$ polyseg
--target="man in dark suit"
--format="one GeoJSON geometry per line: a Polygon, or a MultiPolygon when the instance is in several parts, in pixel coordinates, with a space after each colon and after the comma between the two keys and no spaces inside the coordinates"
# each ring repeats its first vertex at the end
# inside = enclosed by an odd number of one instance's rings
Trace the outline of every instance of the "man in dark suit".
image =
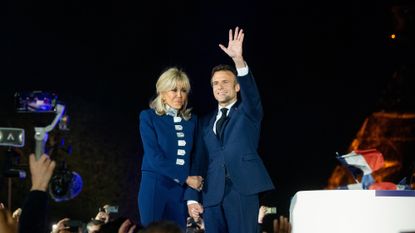
{"type": "Polygon", "coordinates": [[[260,134],[261,123],[263,112],[259,93],[254,79],[242,55],[242,48],[244,36],[243,30],[236,27],[235,31],[229,30],[229,41],[227,47],[221,44],[219,46],[234,62],[236,69],[227,65],[220,65],[213,68],[211,82],[214,96],[218,103],[218,109],[206,117],[202,119],[199,126],[191,172],[195,175],[202,175],[204,179],[204,186],[200,188],[202,195],[202,205],[195,192],[189,192],[187,197],[189,214],[197,218],[203,211],[206,233],[254,233],[259,232],[258,221],[259,200],[258,193],[275,188],[257,151],[260,134]]]}

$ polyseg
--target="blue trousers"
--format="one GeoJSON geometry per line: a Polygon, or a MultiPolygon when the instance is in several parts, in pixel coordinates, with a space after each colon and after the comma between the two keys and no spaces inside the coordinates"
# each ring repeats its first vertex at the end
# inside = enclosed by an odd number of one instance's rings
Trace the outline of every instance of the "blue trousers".
{"type": "Polygon", "coordinates": [[[184,229],[186,228],[187,204],[183,199],[183,195],[185,190],[185,187],[168,178],[154,173],[144,172],[142,174],[138,198],[138,204],[140,215],[141,224],[145,226],[155,221],[166,220],[174,221],[184,229]]]}

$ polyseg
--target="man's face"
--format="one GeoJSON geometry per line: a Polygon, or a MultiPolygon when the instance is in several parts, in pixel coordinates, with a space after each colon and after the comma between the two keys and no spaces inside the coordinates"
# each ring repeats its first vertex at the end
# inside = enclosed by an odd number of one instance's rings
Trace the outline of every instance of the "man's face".
{"type": "Polygon", "coordinates": [[[211,84],[213,89],[213,93],[215,98],[221,106],[225,106],[237,100],[237,96],[238,91],[239,93],[240,87],[238,83],[236,83],[236,78],[234,74],[230,71],[218,71],[213,74],[211,81],[211,84]]]}

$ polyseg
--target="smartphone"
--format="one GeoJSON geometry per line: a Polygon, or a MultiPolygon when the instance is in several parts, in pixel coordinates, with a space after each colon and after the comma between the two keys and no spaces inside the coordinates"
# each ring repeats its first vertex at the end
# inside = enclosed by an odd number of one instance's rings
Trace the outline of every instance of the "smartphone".
{"type": "Polygon", "coordinates": [[[275,207],[267,207],[265,211],[265,214],[276,214],[277,212],[277,208],[275,207]]]}
{"type": "Polygon", "coordinates": [[[118,213],[118,208],[120,207],[116,206],[106,206],[105,208],[104,206],[105,212],[109,214],[110,213],[118,213]]]}
{"type": "Polygon", "coordinates": [[[65,226],[70,228],[66,229],[70,232],[78,232],[80,228],[84,227],[83,226],[83,222],[79,220],[69,220],[65,222],[65,226]]]}

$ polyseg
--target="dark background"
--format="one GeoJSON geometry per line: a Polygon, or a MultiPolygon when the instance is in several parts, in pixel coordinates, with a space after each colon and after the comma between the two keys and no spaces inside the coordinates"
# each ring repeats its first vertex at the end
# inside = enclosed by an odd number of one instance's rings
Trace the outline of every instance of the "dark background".
{"type": "MultiPolygon", "coordinates": [[[[64,0],[60,1],[7,1],[7,13],[2,16],[5,26],[0,40],[2,61],[0,92],[1,104],[0,127],[25,127],[27,141],[24,150],[26,155],[33,151],[33,128],[43,116],[15,114],[13,110],[13,94],[17,91],[41,90],[56,93],[65,104],[71,120],[70,131],[62,135],[73,147],[73,153],[66,157],[71,169],[80,173],[84,181],[83,192],[70,202],[52,203],[52,218],[67,217],[85,219],[95,216],[98,207],[108,203],[120,204],[120,213],[137,218],[137,196],[142,149],[138,129],[138,112],[147,107],[155,89],[155,82],[162,70],[169,66],[178,66],[188,73],[192,81],[191,103],[196,114],[201,115],[216,107],[209,83],[211,69],[215,64],[232,62],[218,47],[219,43],[227,43],[229,29],[239,26],[245,30],[244,56],[257,81],[262,97],[265,114],[259,151],[277,188],[275,192],[264,193],[261,200],[264,204],[277,206],[280,214],[288,215],[290,198],[299,190],[323,189],[337,162],[335,158],[336,152],[345,153],[365,118],[373,112],[383,110],[380,103],[395,70],[407,58],[396,49],[397,42],[388,38],[396,28],[391,9],[392,5],[408,3],[395,1],[221,1],[99,1],[64,0]]],[[[13,209],[19,207],[30,186],[27,180],[13,179],[13,209]]],[[[2,201],[6,199],[7,187],[4,182],[1,187],[2,201]]]]}

